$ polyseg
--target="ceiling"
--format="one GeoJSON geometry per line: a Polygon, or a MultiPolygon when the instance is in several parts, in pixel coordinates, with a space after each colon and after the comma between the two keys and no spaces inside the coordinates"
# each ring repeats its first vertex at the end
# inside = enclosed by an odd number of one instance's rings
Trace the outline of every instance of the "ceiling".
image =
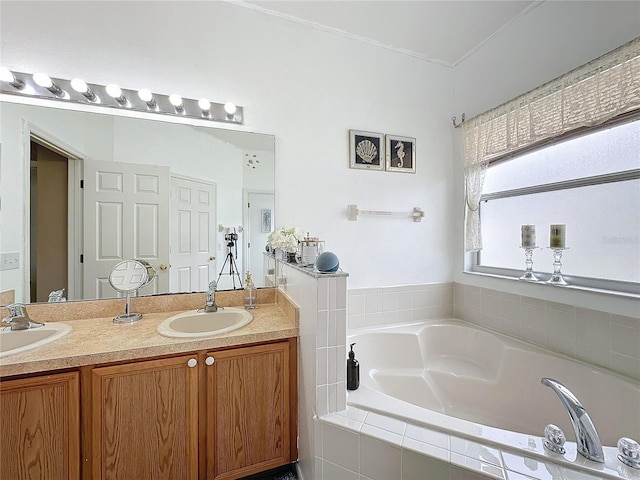
{"type": "Polygon", "coordinates": [[[270,14],[395,50],[426,60],[449,66],[455,66],[471,54],[485,42],[515,19],[541,3],[540,0],[481,1],[465,0],[378,0],[374,1],[350,0],[247,0],[238,4],[270,14]]]}

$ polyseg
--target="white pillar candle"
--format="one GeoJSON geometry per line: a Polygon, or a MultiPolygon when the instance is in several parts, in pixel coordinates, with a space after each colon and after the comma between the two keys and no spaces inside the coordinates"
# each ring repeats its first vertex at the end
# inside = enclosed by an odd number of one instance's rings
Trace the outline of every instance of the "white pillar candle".
{"type": "Polygon", "coordinates": [[[521,225],[521,245],[524,249],[528,247],[531,248],[536,246],[535,225],[521,225]]]}
{"type": "Polygon", "coordinates": [[[562,249],[566,248],[566,224],[552,224],[550,227],[550,240],[549,244],[550,248],[557,248],[562,249]]]}

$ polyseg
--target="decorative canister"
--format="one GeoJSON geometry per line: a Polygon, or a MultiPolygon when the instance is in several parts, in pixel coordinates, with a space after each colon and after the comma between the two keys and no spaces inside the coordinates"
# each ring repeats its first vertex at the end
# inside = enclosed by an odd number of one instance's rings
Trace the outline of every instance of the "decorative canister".
{"type": "Polygon", "coordinates": [[[303,266],[312,266],[315,262],[318,255],[324,252],[324,241],[320,240],[316,237],[310,237],[307,235],[300,243],[300,264],[303,266]]]}

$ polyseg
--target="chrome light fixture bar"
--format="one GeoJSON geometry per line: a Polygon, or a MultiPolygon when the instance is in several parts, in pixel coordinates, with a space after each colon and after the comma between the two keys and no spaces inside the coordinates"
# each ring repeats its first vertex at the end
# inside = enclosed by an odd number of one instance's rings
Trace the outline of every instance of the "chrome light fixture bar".
{"type": "Polygon", "coordinates": [[[114,84],[104,85],[87,83],[80,79],[69,80],[50,77],[44,74],[33,75],[20,72],[16,72],[0,67],[0,93],[35,98],[40,98],[58,101],[149,113],[183,117],[243,125],[243,108],[232,103],[213,103],[206,99],[193,99],[183,98],[176,94],[168,95],[153,93],[147,89],[135,90],[121,88],[114,84]]]}

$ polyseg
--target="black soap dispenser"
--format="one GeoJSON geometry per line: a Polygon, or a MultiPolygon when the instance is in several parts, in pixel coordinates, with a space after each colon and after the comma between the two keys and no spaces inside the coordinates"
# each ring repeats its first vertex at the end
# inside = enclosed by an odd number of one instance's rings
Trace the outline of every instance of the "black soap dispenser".
{"type": "Polygon", "coordinates": [[[347,360],[347,370],[346,374],[347,382],[347,390],[354,390],[358,389],[359,385],[359,362],[355,358],[355,354],[353,350],[354,342],[350,346],[350,350],[348,354],[349,358],[347,360]]]}

